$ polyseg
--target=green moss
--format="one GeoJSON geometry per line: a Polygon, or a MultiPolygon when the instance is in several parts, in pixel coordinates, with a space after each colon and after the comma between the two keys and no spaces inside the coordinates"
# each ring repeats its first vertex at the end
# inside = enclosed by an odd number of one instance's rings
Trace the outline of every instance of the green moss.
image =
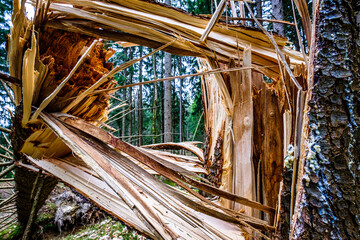
{"type": "Polygon", "coordinates": [[[10,240],[14,239],[21,234],[22,231],[21,230],[20,224],[16,223],[14,224],[13,224],[7,228],[0,232],[0,239],[3,240],[10,240]]]}
{"type": "Polygon", "coordinates": [[[76,233],[65,237],[61,240],[85,240],[92,239],[96,240],[101,239],[105,236],[109,238],[120,238],[126,240],[132,240],[145,239],[139,237],[136,232],[130,229],[118,221],[115,221],[109,218],[100,223],[84,228],[76,233]]]}

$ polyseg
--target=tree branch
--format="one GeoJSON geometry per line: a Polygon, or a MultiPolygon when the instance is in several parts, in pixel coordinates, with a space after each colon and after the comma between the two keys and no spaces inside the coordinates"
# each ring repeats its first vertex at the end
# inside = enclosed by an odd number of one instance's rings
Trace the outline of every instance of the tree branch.
{"type": "Polygon", "coordinates": [[[6,73],[0,72],[0,79],[6,82],[14,84],[20,86],[22,86],[22,84],[20,80],[11,76],[10,75],[6,73]]]}

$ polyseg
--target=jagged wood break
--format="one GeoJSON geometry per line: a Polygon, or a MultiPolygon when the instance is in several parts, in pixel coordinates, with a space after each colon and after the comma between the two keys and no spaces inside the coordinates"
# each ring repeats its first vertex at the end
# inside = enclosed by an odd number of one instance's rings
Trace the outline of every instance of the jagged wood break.
{"type": "Polygon", "coordinates": [[[262,31],[242,26],[215,24],[204,42],[199,41],[209,20],[155,2],[138,0],[106,1],[86,1],[56,0],[51,2],[37,1],[34,21],[27,20],[24,14],[24,2],[14,1],[13,24],[9,45],[10,74],[14,77],[22,80],[22,86],[12,84],[18,106],[15,114],[12,138],[17,164],[16,184],[19,190],[18,211],[20,223],[26,224],[32,202],[28,191],[35,180],[36,172],[41,169],[48,174],[38,206],[32,207],[39,208],[56,181],[53,176],[74,187],[102,208],[147,235],[157,239],[191,238],[198,239],[244,239],[249,233],[269,238],[275,230],[274,224],[284,158],[288,144],[296,145],[296,131],[301,123],[298,112],[302,112],[301,107],[302,96],[296,85],[306,90],[306,71],[303,55],[286,46],[288,40],[276,35],[272,36],[276,47],[262,31]],[[110,49],[104,50],[99,38],[139,44],[158,49],[150,54],[162,49],[172,53],[199,57],[200,71],[243,67],[247,69],[231,72],[223,72],[202,76],[203,96],[207,138],[204,154],[191,143],[169,143],[144,147],[136,147],[119,140],[98,127],[107,117],[109,95],[112,91],[94,91],[101,89],[111,89],[116,85],[112,80],[113,74],[138,61],[134,60],[114,69],[107,61],[114,52],[110,49]],[[185,149],[193,152],[196,157],[181,156],[150,149],[170,146],[185,149]],[[156,180],[153,174],[163,175],[182,187],[184,192],[156,180]],[[195,191],[193,187],[200,189],[212,198],[207,198],[195,191]],[[279,52],[286,57],[287,62],[281,62],[278,57],[279,52]],[[270,79],[271,83],[264,83],[263,73],[270,79]],[[22,201],[27,201],[27,210],[20,206],[22,201]],[[26,182],[24,176],[31,175],[26,182]]]}

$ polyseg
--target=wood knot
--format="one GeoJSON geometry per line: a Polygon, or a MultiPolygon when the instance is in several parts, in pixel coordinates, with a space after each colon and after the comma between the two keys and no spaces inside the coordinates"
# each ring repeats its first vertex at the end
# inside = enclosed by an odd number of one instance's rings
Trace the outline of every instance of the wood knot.
{"type": "Polygon", "coordinates": [[[244,116],[243,124],[244,122],[244,126],[248,127],[252,124],[251,123],[250,117],[246,116],[245,118],[244,116]]]}

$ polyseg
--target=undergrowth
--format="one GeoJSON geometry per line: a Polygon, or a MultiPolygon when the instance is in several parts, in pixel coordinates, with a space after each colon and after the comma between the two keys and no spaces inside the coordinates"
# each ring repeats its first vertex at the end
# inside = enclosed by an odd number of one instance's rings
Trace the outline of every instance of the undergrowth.
{"type": "Polygon", "coordinates": [[[17,223],[15,223],[13,224],[2,231],[0,233],[0,239],[3,240],[10,240],[14,239],[19,236],[19,235],[21,232],[21,228],[19,224],[17,223]]]}
{"type": "Polygon", "coordinates": [[[66,236],[62,240],[101,240],[119,239],[128,240],[145,240],[146,238],[140,235],[138,235],[136,231],[132,230],[118,221],[113,220],[109,217],[101,222],[87,227],[81,230],[74,234],[66,236]]]}

